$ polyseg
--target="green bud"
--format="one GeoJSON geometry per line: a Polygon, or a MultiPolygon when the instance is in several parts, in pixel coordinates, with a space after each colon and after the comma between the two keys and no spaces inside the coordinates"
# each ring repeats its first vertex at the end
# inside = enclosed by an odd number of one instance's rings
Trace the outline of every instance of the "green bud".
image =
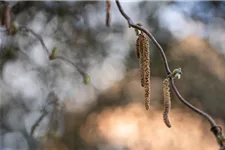
{"type": "Polygon", "coordinates": [[[18,25],[16,25],[15,22],[12,26],[12,35],[15,35],[18,31],[18,25]]]}
{"type": "Polygon", "coordinates": [[[182,74],[181,68],[176,68],[178,69],[174,69],[171,76],[173,79],[176,78],[180,79],[181,78],[181,74],[182,74]]]}
{"type": "MultiPolygon", "coordinates": [[[[141,33],[140,32],[138,29],[134,28],[135,32],[137,36],[141,33]]],[[[143,26],[139,23],[137,23],[138,26],[143,26]]]]}
{"type": "Polygon", "coordinates": [[[50,56],[49,57],[50,60],[56,59],[55,58],[57,55],[57,49],[58,48],[54,47],[50,56]]]}
{"type": "Polygon", "coordinates": [[[142,26],[142,24],[141,23],[137,23],[138,26],[142,26]]]}
{"type": "Polygon", "coordinates": [[[87,74],[86,73],[83,77],[83,81],[85,85],[91,84],[90,83],[91,79],[89,75],[87,74]]]}
{"type": "Polygon", "coordinates": [[[135,28],[135,32],[137,36],[140,34],[138,29],[135,28]]]}

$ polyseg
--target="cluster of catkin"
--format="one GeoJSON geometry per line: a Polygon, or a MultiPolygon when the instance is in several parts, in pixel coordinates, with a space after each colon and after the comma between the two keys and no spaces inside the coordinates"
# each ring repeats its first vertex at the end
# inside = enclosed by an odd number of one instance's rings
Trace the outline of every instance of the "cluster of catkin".
{"type": "MultiPolygon", "coordinates": [[[[145,107],[147,111],[150,107],[150,58],[149,43],[147,35],[142,32],[139,35],[138,33],[138,37],[136,41],[136,54],[139,61],[140,70],[141,82],[141,86],[145,88],[145,107]]],[[[171,100],[170,95],[169,80],[167,77],[163,82],[163,87],[164,105],[163,120],[167,127],[171,128],[171,125],[169,117],[169,113],[171,109],[171,100]]]]}
{"type": "Polygon", "coordinates": [[[149,42],[147,37],[144,33],[140,33],[142,34],[139,34],[136,43],[136,51],[137,57],[139,60],[140,70],[141,82],[141,86],[145,88],[145,106],[147,111],[150,107],[150,61],[149,42]]]}

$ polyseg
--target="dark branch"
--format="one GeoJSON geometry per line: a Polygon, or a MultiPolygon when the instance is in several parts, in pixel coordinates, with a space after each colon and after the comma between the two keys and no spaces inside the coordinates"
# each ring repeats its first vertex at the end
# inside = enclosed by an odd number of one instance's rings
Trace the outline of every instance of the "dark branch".
{"type": "Polygon", "coordinates": [[[83,70],[80,69],[82,68],[80,68],[74,63],[70,60],[62,56],[57,56],[53,59],[57,59],[62,60],[70,64],[75,67],[82,76],[86,75],[85,74],[83,70]]]}
{"type": "MultiPolygon", "coordinates": [[[[184,99],[179,92],[174,82],[174,79],[171,77],[169,77],[170,79],[171,86],[176,95],[181,102],[192,110],[200,115],[206,119],[207,119],[211,126],[211,130],[214,134],[215,135],[218,142],[221,147],[225,145],[224,144],[223,141],[218,138],[221,137],[222,137],[222,130],[220,126],[218,126],[212,117],[206,113],[195,107],[184,99]]],[[[169,76],[171,73],[168,63],[167,58],[164,52],[164,51],[160,45],[156,40],[152,34],[143,28],[133,23],[133,22],[129,16],[125,13],[119,1],[117,0],[116,1],[116,3],[118,8],[120,12],[127,21],[129,26],[139,30],[145,33],[152,41],[157,48],[163,60],[164,66],[166,71],[166,75],[169,76]]]]}
{"type": "MultiPolygon", "coordinates": [[[[31,129],[30,135],[33,136],[33,134],[35,130],[39,125],[40,123],[49,112],[48,107],[48,106],[52,106],[53,108],[53,112],[52,110],[51,115],[55,113],[54,110],[59,104],[59,99],[57,95],[53,92],[50,92],[48,95],[47,99],[42,109],[42,114],[40,116],[32,126],[31,129]]],[[[50,123],[52,122],[51,120],[51,116],[50,118],[50,123]]]]}
{"type": "Polygon", "coordinates": [[[32,137],[35,130],[39,125],[40,123],[47,114],[47,111],[43,111],[41,115],[36,121],[31,128],[30,136],[31,135],[32,137]]]}
{"type": "MultiPolygon", "coordinates": [[[[50,54],[51,56],[50,52],[44,42],[41,36],[38,34],[33,30],[24,26],[20,26],[19,25],[18,30],[21,31],[29,32],[37,38],[40,42],[45,51],[46,51],[48,58],[50,58],[50,54]]],[[[77,66],[77,65],[67,58],[63,56],[55,56],[55,58],[51,60],[58,59],[59,59],[68,63],[69,63],[75,67],[82,76],[85,76],[85,74],[83,70],[77,66]]]]}
{"type": "Polygon", "coordinates": [[[41,36],[39,35],[31,29],[23,26],[19,26],[18,29],[20,31],[25,30],[23,31],[29,32],[33,35],[38,39],[45,50],[48,56],[50,55],[50,54],[41,36]]]}

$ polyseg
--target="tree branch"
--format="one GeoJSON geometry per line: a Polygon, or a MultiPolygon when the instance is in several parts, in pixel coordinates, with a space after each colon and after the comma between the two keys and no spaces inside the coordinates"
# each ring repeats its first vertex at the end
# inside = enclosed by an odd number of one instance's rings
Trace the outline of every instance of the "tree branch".
{"type": "Polygon", "coordinates": [[[48,111],[43,111],[43,113],[41,115],[32,126],[31,129],[30,135],[33,137],[33,134],[35,130],[39,125],[40,123],[48,113],[46,112],[48,111]]]}
{"type": "Polygon", "coordinates": [[[223,140],[222,140],[219,138],[224,136],[223,135],[221,127],[217,125],[213,118],[209,115],[201,110],[197,108],[188,102],[182,97],[177,88],[174,82],[174,79],[170,76],[171,72],[168,63],[167,58],[164,52],[164,51],[160,45],[157,41],[152,34],[143,28],[135,24],[134,23],[131,19],[124,11],[119,1],[117,0],[116,1],[116,3],[119,10],[122,15],[127,21],[129,26],[139,30],[145,33],[152,41],[157,48],[162,58],[166,73],[167,76],[169,76],[171,86],[176,95],[181,102],[189,108],[203,117],[209,122],[211,126],[211,130],[214,134],[221,148],[224,146],[223,140]]]}
{"type": "MultiPolygon", "coordinates": [[[[24,26],[19,26],[18,29],[20,31],[24,31],[29,32],[37,38],[40,42],[42,46],[46,52],[46,53],[49,59],[51,54],[50,53],[50,52],[44,42],[41,36],[38,34],[33,30],[24,26]]],[[[67,58],[63,56],[55,56],[55,58],[51,60],[58,59],[64,61],[70,64],[75,67],[82,76],[85,76],[85,72],[74,63],[70,60],[67,58]]]]}
{"type": "Polygon", "coordinates": [[[23,31],[29,32],[33,35],[38,39],[45,50],[48,56],[50,55],[50,54],[41,36],[39,35],[31,29],[24,26],[19,26],[18,29],[20,31],[25,30],[23,31]]]}
{"type": "Polygon", "coordinates": [[[55,111],[60,105],[58,96],[53,92],[50,92],[48,95],[47,99],[44,105],[43,104],[42,113],[32,126],[31,129],[30,135],[33,136],[33,134],[35,130],[39,125],[40,123],[48,113],[50,113],[49,111],[51,111],[50,119],[48,120],[50,120],[49,123],[50,123],[49,126],[50,130],[52,128],[53,118],[52,116],[55,115],[56,111],[55,111]],[[50,110],[48,109],[49,105],[50,106],[53,108],[50,110]]]}

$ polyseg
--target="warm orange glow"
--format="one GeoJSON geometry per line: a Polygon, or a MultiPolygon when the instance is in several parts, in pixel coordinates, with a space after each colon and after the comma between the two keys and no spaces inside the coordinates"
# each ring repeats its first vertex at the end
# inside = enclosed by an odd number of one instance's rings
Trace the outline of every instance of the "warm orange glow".
{"type": "Polygon", "coordinates": [[[81,135],[84,140],[89,143],[97,144],[103,140],[113,145],[117,145],[126,147],[130,150],[140,150],[144,149],[149,150],[192,150],[210,150],[219,149],[214,136],[210,133],[208,124],[204,122],[199,118],[195,116],[189,112],[179,109],[174,109],[171,113],[173,124],[173,128],[167,128],[163,122],[162,115],[162,111],[157,110],[153,108],[148,111],[144,110],[142,104],[137,103],[133,103],[126,106],[127,107],[108,108],[98,114],[90,115],[86,123],[81,129],[81,135]],[[90,135],[89,131],[94,131],[90,135]]]}

